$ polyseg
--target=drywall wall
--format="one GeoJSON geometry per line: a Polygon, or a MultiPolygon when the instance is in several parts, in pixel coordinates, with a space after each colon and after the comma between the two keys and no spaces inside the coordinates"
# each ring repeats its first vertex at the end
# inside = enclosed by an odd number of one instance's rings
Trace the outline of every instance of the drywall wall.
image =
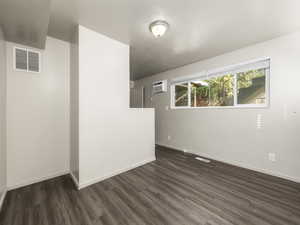
{"type": "Polygon", "coordinates": [[[145,163],[155,160],[154,131],[154,109],[129,109],[129,46],[109,38],[79,25],[79,182],[79,186],[83,187],[145,163]]]}
{"type": "Polygon", "coordinates": [[[9,188],[14,188],[69,172],[69,84],[69,73],[70,67],[69,63],[70,47],[69,43],[48,37],[46,41],[46,46],[45,50],[37,50],[41,52],[41,73],[31,73],[16,71],[13,68],[13,47],[17,44],[7,42],[7,167],[7,180],[9,188]]]}
{"type": "Polygon", "coordinates": [[[6,45],[1,27],[0,28],[0,210],[1,208],[2,203],[6,190],[6,45]]]}
{"type": "Polygon", "coordinates": [[[78,29],[78,25],[76,27],[73,34],[73,38],[71,42],[70,53],[70,171],[73,178],[78,185],[79,178],[79,109],[79,62],[78,29]]]}
{"type": "Polygon", "coordinates": [[[146,86],[146,106],[156,108],[156,143],[187,151],[245,167],[300,181],[300,153],[299,149],[300,143],[299,135],[300,131],[300,90],[299,86],[300,80],[300,33],[295,33],[251,46],[229,53],[152,76],[135,82],[136,86],[146,86]],[[170,109],[170,92],[153,96],[151,102],[151,86],[153,81],[164,79],[170,80],[178,77],[192,75],[203,71],[240,63],[263,57],[271,57],[270,82],[270,108],[264,109],[170,109]],[[256,124],[258,114],[262,114],[262,129],[258,130],[256,124]],[[277,162],[271,162],[268,158],[268,153],[276,153],[277,162]]]}

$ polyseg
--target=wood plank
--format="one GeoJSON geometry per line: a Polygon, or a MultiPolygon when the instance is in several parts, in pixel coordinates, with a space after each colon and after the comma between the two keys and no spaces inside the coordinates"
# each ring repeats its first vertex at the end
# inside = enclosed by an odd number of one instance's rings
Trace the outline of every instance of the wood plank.
{"type": "Polygon", "coordinates": [[[286,180],[212,160],[209,164],[204,163],[194,159],[195,155],[187,154],[162,147],[158,147],[156,153],[157,157],[156,161],[106,180],[79,191],[78,192],[69,176],[63,176],[8,192],[0,216],[0,225],[178,225],[300,225],[300,184],[286,180]]]}

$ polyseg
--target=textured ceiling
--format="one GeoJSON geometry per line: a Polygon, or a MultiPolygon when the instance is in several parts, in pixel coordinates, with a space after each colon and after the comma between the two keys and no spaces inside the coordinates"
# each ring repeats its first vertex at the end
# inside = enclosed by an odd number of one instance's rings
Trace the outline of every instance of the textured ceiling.
{"type": "Polygon", "coordinates": [[[300,28],[299,0],[190,0],[186,1],[180,0],[56,0],[1,0],[0,7],[0,24],[4,25],[4,31],[8,40],[21,41],[27,37],[27,43],[36,47],[41,47],[45,40],[45,31],[48,27],[48,35],[65,40],[70,40],[73,28],[79,23],[98,32],[131,45],[131,78],[136,79],[211,57],[249,45],[277,37],[284,34],[296,31],[300,28]],[[155,39],[149,31],[148,26],[153,20],[164,19],[170,24],[170,29],[163,38],[155,39]],[[27,10],[22,11],[23,7],[27,10]]]}

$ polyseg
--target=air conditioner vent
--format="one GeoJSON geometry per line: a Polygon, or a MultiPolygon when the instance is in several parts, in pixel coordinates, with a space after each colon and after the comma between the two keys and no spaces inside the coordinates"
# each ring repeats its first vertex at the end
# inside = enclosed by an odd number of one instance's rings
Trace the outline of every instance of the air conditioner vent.
{"type": "Polygon", "coordinates": [[[16,48],[18,47],[14,48],[15,64],[15,69],[21,71],[30,72],[34,72],[39,73],[40,71],[40,53],[38,52],[27,49],[21,48],[16,48]]]}
{"type": "Polygon", "coordinates": [[[27,72],[27,51],[22,49],[17,49],[16,47],[15,52],[15,60],[16,66],[15,64],[16,69],[21,70],[26,70],[27,72]]]}
{"type": "Polygon", "coordinates": [[[35,52],[28,51],[28,70],[31,71],[35,72],[39,72],[39,53],[35,52]]]}

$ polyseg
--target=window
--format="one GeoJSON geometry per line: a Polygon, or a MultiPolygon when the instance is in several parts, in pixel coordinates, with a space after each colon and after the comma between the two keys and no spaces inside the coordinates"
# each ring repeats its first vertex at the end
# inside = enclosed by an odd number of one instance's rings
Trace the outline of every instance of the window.
{"type": "Polygon", "coordinates": [[[246,63],[242,65],[232,66],[226,69],[205,72],[204,75],[193,78],[183,79],[179,82],[174,81],[171,86],[172,108],[194,108],[217,107],[264,107],[268,106],[268,79],[270,60],[266,59],[250,63],[246,63]]]}
{"type": "Polygon", "coordinates": [[[234,94],[234,76],[230,74],[222,76],[209,79],[210,95],[210,106],[233,106],[234,102],[234,98],[233,100],[234,94]]]}
{"type": "Polygon", "coordinates": [[[175,106],[178,107],[188,106],[188,83],[180,83],[175,85],[175,106]]]}
{"type": "Polygon", "coordinates": [[[246,72],[242,72],[237,74],[237,104],[265,104],[266,102],[266,71],[265,69],[262,69],[258,70],[251,70],[246,72]]]}
{"type": "Polygon", "coordinates": [[[30,72],[34,72],[39,73],[40,71],[40,54],[41,53],[37,52],[23,48],[19,48],[15,47],[14,50],[14,62],[15,70],[30,72]]]}
{"type": "Polygon", "coordinates": [[[208,106],[209,104],[209,81],[207,80],[196,80],[192,82],[191,83],[191,107],[199,107],[208,106]]]}

